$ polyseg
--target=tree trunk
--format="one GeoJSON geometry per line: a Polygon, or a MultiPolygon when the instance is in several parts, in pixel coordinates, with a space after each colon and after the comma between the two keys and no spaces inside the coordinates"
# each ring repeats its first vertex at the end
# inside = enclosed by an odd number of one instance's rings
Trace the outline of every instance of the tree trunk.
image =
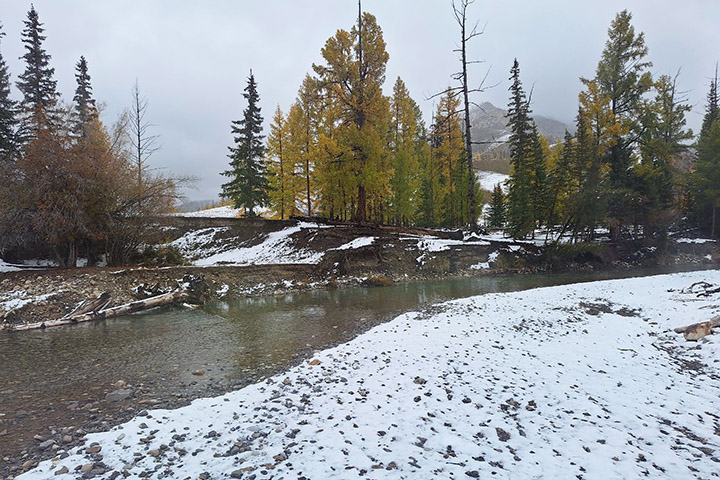
{"type": "Polygon", "coordinates": [[[355,218],[356,221],[361,222],[367,222],[367,194],[364,186],[359,184],[358,188],[357,207],[355,218]]]}
{"type": "Polygon", "coordinates": [[[109,302],[109,296],[103,299],[103,294],[91,303],[90,305],[82,306],[77,309],[80,313],[74,313],[57,319],[44,322],[40,322],[12,327],[11,330],[16,331],[22,331],[33,330],[78,323],[101,319],[105,319],[127,314],[148,310],[157,307],[171,304],[192,299],[194,297],[187,291],[178,289],[172,292],[114,307],[96,311],[87,311],[91,305],[98,305],[105,301],[109,302]]]}

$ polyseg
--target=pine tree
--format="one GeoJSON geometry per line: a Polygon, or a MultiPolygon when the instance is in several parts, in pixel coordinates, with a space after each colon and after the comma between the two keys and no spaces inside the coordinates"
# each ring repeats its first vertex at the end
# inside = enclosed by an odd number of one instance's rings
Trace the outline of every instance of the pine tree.
{"type": "Polygon", "coordinates": [[[77,85],[73,99],[74,103],[74,111],[75,117],[73,123],[73,133],[79,137],[85,137],[87,133],[85,131],[86,127],[93,119],[97,118],[97,111],[96,102],[92,97],[92,87],[90,82],[91,78],[88,72],[88,67],[85,57],[81,56],[76,66],[76,72],[75,76],[77,85]]]}
{"type": "Polygon", "coordinates": [[[500,229],[504,227],[506,219],[506,202],[505,195],[500,184],[496,184],[493,190],[489,207],[489,211],[487,217],[487,226],[492,229],[500,229]]]}
{"type": "Polygon", "coordinates": [[[230,181],[222,185],[222,196],[231,199],[235,208],[244,208],[246,216],[252,217],[256,215],[254,209],[258,206],[265,206],[268,201],[268,191],[267,168],[264,162],[265,148],[263,143],[262,126],[263,119],[259,105],[259,96],[254,76],[251,70],[243,96],[248,102],[248,106],[243,112],[243,119],[232,123],[232,132],[234,136],[235,147],[228,147],[231,152],[229,156],[231,169],[222,173],[230,178],[230,181]]]}
{"type": "Polygon", "coordinates": [[[56,108],[59,96],[56,90],[56,82],[53,78],[54,68],[49,67],[50,56],[43,47],[43,43],[46,38],[36,10],[32,4],[21,36],[26,52],[21,58],[26,64],[26,68],[16,85],[23,95],[23,99],[20,104],[22,139],[26,142],[35,137],[41,129],[48,129],[53,130],[58,126],[59,120],[56,108]]]}
{"type": "MultiPolygon", "coordinates": [[[[0,50],[0,161],[7,159],[11,159],[18,152],[17,125],[17,103],[10,98],[10,79],[8,69],[5,61],[0,50]]],[[[5,35],[0,24],[0,40],[5,35]]]]}

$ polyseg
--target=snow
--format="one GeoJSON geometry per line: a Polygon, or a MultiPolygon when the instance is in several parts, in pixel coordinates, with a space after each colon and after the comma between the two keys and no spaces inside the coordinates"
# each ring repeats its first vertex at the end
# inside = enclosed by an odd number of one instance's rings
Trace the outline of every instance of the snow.
{"type": "MultiPolygon", "coordinates": [[[[711,336],[707,342],[689,343],[668,329],[720,314],[718,300],[681,291],[699,280],[720,285],[720,271],[690,273],[552,287],[521,292],[486,295],[449,302],[399,316],[348,343],[316,354],[314,359],[262,382],[216,398],[200,399],[178,410],[153,410],[108,432],[88,435],[86,446],[99,443],[104,464],[117,471],[127,470],[130,478],[229,478],[232,473],[243,478],[349,478],[396,479],[405,478],[596,479],[657,478],[668,479],[717,477],[720,422],[716,407],[720,388],[718,360],[720,342],[711,336]]],[[[76,478],[73,473],[54,475],[52,471],[66,466],[70,472],[93,460],[81,446],[16,478],[24,480],[76,478]]]]}
{"type": "Polygon", "coordinates": [[[470,269],[479,270],[483,270],[492,268],[490,264],[496,261],[499,255],[498,250],[489,254],[487,262],[482,262],[470,266],[470,269]]]}
{"type": "Polygon", "coordinates": [[[294,248],[291,236],[304,228],[317,228],[314,224],[301,222],[295,225],[276,232],[272,232],[259,244],[246,247],[240,247],[209,255],[194,262],[195,266],[230,265],[284,264],[316,264],[322,259],[323,253],[306,250],[298,250],[294,248]]]}
{"type": "Polygon", "coordinates": [[[15,291],[11,291],[0,294],[0,313],[7,312],[23,307],[28,304],[41,302],[59,293],[57,292],[35,296],[30,295],[26,290],[16,290],[15,291]]]}
{"type": "Polygon", "coordinates": [[[480,185],[481,189],[493,192],[495,185],[500,184],[506,194],[507,192],[507,186],[505,183],[510,177],[507,175],[496,172],[488,171],[476,171],[476,180],[480,185]]]}
{"type": "Polygon", "coordinates": [[[714,239],[692,238],[678,238],[675,241],[678,243],[705,244],[706,243],[714,243],[717,241],[714,239]]]}
{"type": "Polygon", "coordinates": [[[375,241],[375,237],[369,236],[371,237],[359,237],[345,244],[333,249],[334,250],[342,250],[355,249],[371,245],[375,241]]]}
{"type": "Polygon", "coordinates": [[[4,262],[1,258],[0,261],[0,273],[5,272],[17,271],[21,269],[11,264],[4,262]]]}
{"type": "Polygon", "coordinates": [[[227,206],[222,206],[218,207],[192,212],[184,212],[175,214],[176,216],[185,217],[217,218],[236,218],[241,216],[243,212],[242,209],[238,209],[227,206]]]}
{"type": "Polygon", "coordinates": [[[417,245],[417,249],[422,252],[426,252],[430,253],[448,250],[453,247],[467,246],[471,245],[482,246],[488,246],[491,244],[485,240],[467,241],[447,239],[442,239],[430,236],[421,236],[418,240],[417,245]]]}

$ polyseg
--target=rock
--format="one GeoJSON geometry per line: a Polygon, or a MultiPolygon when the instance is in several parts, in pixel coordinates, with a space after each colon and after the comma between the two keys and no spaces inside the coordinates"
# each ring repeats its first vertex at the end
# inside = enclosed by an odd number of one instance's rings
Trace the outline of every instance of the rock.
{"type": "Polygon", "coordinates": [[[507,442],[511,437],[511,436],[508,432],[501,428],[500,427],[496,427],[496,433],[498,437],[499,440],[503,442],[507,442]]]}
{"type": "Polygon", "coordinates": [[[119,389],[121,390],[116,390],[107,394],[106,395],[106,400],[112,402],[117,402],[126,400],[132,396],[132,390],[127,390],[119,389]]]}
{"type": "Polygon", "coordinates": [[[244,473],[242,470],[236,470],[232,472],[231,471],[230,478],[233,478],[238,479],[243,477],[244,473]]]}
{"type": "Polygon", "coordinates": [[[283,384],[287,386],[291,385],[292,383],[289,377],[285,377],[284,381],[283,379],[283,384]]]}
{"type": "Polygon", "coordinates": [[[73,440],[72,436],[68,435],[64,435],[62,438],[62,442],[68,444],[66,443],[71,443],[73,440]]]}
{"type": "Polygon", "coordinates": [[[158,457],[160,454],[160,450],[156,449],[152,449],[147,452],[147,454],[153,457],[158,457]]]}
{"type": "Polygon", "coordinates": [[[320,360],[318,359],[314,359],[310,361],[309,360],[308,365],[313,366],[319,365],[320,364],[320,360]]]}
{"type": "Polygon", "coordinates": [[[479,472],[477,471],[468,471],[464,473],[466,474],[465,475],[472,478],[479,478],[479,472]]]}
{"type": "Polygon", "coordinates": [[[100,452],[102,448],[100,445],[95,445],[88,447],[86,450],[86,454],[96,454],[100,452]]]}
{"type": "Polygon", "coordinates": [[[426,383],[426,381],[425,379],[418,376],[416,376],[413,381],[415,384],[422,385],[426,383]]]}
{"type": "Polygon", "coordinates": [[[35,435],[33,438],[37,441],[42,442],[46,441],[47,439],[47,438],[41,435],[35,435]]]}
{"type": "Polygon", "coordinates": [[[67,466],[62,466],[62,467],[54,472],[54,475],[60,475],[68,473],[69,471],[67,466]]]}
{"type": "Polygon", "coordinates": [[[35,466],[35,461],[33,460],[29,460],[23,463],[21,468],[24,470],[30,469],[31,467],[35,466]]]}
{"type": "Polygon", "coordinates": [[[50,439],[39,444],[39,448],[44,450],[50,447],[56,443],[54,440],[50,439]]]}
{"type": "Polygon", "coordinates": [[[192,375],[198,376],[201,376],[205,374],[205,370],[201,369],[197,370],[191,371],[192,375]]]}
{"type": "Polygon", "coordinates": [[[93,469],[93,465],[92,463],[88,463],[81,466],[80,471],[81,473],[85,473],[89,472],[93,469]]]}

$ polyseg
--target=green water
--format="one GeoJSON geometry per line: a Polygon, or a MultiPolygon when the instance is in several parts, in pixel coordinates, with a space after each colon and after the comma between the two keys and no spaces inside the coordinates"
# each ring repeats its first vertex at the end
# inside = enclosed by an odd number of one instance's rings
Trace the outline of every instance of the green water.
{"type": "Polygon", "coordinates": [[[319,290],[302,293],[214,302],[200,311],[166,310],[108,320],[31,332],[0,332],[0,413],[35,406],[104,397],[105,392],[113,390],[112,383],[121,380],[161,395],[190,395],[211,384],[222,390],[248,383],[310,355],[312,351],[349,340],[358,333],[389,319],[401,312],[417,309],[434,302],[492,292],[503,292],[586,281],[663,273],[669,271],[655,268],[599,273],[548,275],[508,275],[403,283],[384,288],[354,288],[334,290],[319,290]],[[194,376],[191,372],[203,369],[206,375],[194,376]]]}

